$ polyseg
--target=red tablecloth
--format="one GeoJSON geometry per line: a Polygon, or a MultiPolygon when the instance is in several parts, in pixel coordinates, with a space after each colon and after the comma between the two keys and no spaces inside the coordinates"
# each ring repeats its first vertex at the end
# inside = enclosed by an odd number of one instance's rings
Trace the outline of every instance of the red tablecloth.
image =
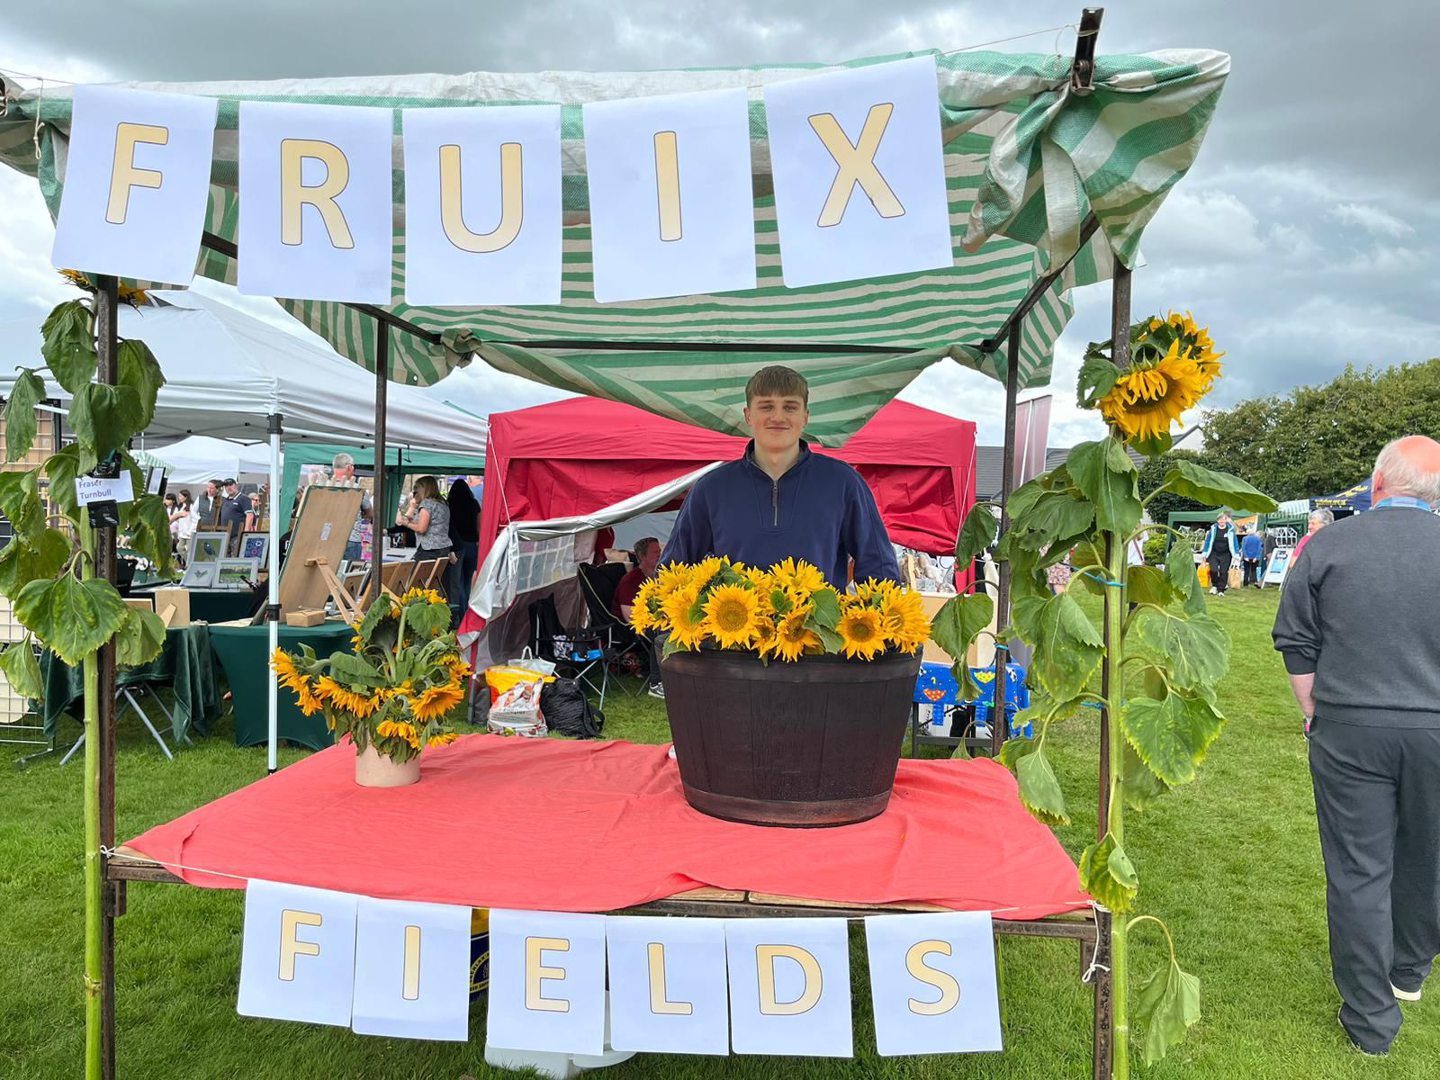
{"type": "Polygon", "coordinates": [[[471,736],[424,754],[421,782],[407,788],[375,790],[354,785],[352,747],[339,744],[144,834],[128,844],[199,887],[242,888],[244,878],[260,878],[372,896],[488,907],[599,912],[625,908],[704,885],[850,903],[922,901],[956,909],[1001,911],[1007,918],[1036,918],[1086,906],[1074,864],[1049,831],[1022,808],[1012,775],[992,761],[901,761],[890,808],[876,819],[847,827],[799,830],[729,824],[698,813],[685,802],[675,764],[664,746],[471,736]]]}

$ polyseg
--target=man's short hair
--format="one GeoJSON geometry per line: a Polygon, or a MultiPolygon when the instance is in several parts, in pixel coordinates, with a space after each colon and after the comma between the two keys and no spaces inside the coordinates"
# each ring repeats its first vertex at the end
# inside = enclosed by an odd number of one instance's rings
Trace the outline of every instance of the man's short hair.
{"type": "Polygon", "coordinates": [[[1405,495],[1420,499],[1434,506],[1440,502],[1440,471],[1428,470],[1409,457],[1401,445],[1406,438],[1392,440],[1379,452],[1373,471],[1383,477],[1385,489],[1390,493],[1405,495]]]}
{"type": "Polygon", "coordinates": [[[353,467],[355,463],[353,456],[348,453],[340,452],[335,455],[332,462],[332,470],[336,471],[353,467]]]}
{"type": "Polygon", "coordinates": [[[799,397],[808,409],[808,384],[804,377],[791,368],[780,365],[772,365],[760,369],[751,376],[746,385],[746,406],[748,407],[755,398],[768,396],[783,397],[799,397]]]}
{"type": "Polygon", "coordinates": [[[643,537],[636,541],[633,549],[634,555],[637,561],[643,558],[652,546],[659,548],[660,543],[657,537],[643,537]]]}

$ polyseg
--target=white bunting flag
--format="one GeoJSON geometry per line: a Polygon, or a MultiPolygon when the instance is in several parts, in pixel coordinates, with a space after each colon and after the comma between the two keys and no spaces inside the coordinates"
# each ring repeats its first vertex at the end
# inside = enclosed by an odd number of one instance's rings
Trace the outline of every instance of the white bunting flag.
{"type": "Polygon", "coordinates": [[[451,306],[552,305],[562,302],[561,110],[559,106],[530,106],[407,110],[402,114],[406,187],[406,303],[413,305],[451,306]]]}
{"type": "Polygon", "coordinates": [[[358,902],[352,1028],[358,1034],[437,1040],[465,1041],[468,1037],[470,940],[471,908],[410,901],[383,900],[361,897],[358,902]]]}
{"type": "Polygon", "coordinates": [[[239,106],[239,266],[237,282],[240,293],[287,298],[389,304],[391,300],[392,228],[392,146],[394,115],[391,109],[246,101],[239,106]]]}
{"type": "Polygon", "coordinates": [[[70,149],[51,260],[56,267],[176,284],[188,284],[193,280],[207,203],[217,101],[212,98],[83,85],[74,91],[70,149]]]}
{"type": "Polygon", "coordinates": [[[850,975],[847,924],[843,918],[728,920],[725,928],[730,987],[733,1050],[737,1053],[852,1058],[853,1052],[850,975]]]}
{"type": "Polygon", "coordinates": [[[878,1053],[883,1056],[1000,1051],[1002,1042],[991,914],[984,912],[870,916],[865,924],[878,1053]]]}
{"type": "Polygon", "coordinates": [[[247,883],[240,983],[237,1010],[242,1015],[341,1026],[350,1025],[354,977],[357,896],[350,894],[252,879],[247,883]]]}
{"type": "Polygon", "coordinates": [[[927,56],[770,84],[764,89],[784,283],[791,288],[930,270],[953,265],[934,57],[927,56]]]}
{"type": "Polygon", "coordinates": [[[744,88],[584,104],[583,115],[591,221],[595,299],[602,303],[753,289],[756,283],[748,99],[744,88]]]}
{"type": "Polygon", "coordinates": [[[611,1012],[611,1045],[615,1050],[725,1055],[730,1051],[724,919],[641,917],[609,917],[606,922],[611,1012]]]}
{"type": "Polygon", "coordinates": [[[492,909],[489,916],[491,985],[488,994],[487,1043],[493,1047],[599,1056],[605,1049],[605,916],[599,915],[492,909]]]}

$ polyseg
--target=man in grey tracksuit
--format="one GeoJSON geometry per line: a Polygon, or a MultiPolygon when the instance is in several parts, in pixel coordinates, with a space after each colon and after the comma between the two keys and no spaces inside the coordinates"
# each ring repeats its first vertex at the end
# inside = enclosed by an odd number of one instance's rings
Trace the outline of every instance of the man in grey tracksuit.
{"type": "Polygon", "coordinates": [[[1304,717],[1326,878],[1332,973],[1343,1002],[1339,1020],[1352,1042],[1368,1054],[1386,1053],[1402,1022],[1398,1001],[1416,1001],[1440,948],[1440,517],[1431,511],[1440,505],[1440,444],[1420,435],[1391,442],[1380,454],[1372,477],[1374,508],[1318,531],[1289,571],[1273,633],[1304,717]]]}

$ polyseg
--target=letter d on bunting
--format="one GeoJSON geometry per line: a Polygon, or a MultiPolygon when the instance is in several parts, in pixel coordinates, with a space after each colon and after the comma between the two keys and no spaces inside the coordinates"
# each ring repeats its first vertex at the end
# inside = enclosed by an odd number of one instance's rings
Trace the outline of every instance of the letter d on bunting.
{"type": "Polygon", "coordinates": [[[853,1054],[850,975],[847,924],[843,918],[728,920],[725,929],[729,969],[733,1049],[738,1053],[852,1058],[853,1054]]]}

